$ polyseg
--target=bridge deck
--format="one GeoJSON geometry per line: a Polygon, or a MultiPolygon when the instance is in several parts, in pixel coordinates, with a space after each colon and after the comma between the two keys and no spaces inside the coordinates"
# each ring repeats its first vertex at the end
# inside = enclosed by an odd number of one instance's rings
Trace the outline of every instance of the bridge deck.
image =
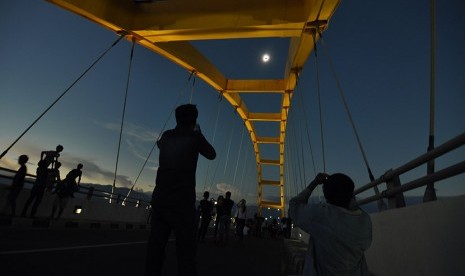
{"type": "MultiPolygon", "coordinates": [[[[78,275],[144,275],[144,270],[146,243],[149,231],[145,229],[139,230],[87,229],[56,227],[30,227],[0,226],[0,259],[2,275],[34,275],[38,273],[42,275],[65,275],[69,276],[78,275]]],[[[198,275],[282,275],[281,268],[284,252],[282,239],[273,239],[266,236],[262,238],[248,237],[241,242],[233,237],[227,246],[218,246],[213,243],[213,238],[209,237],[205,243],[199,243],[198,250],[198,275]]],[[[170,240],[167,250],[166,268],[163,275],[176,275],[176,263],[174,242],[170,240]]]]}

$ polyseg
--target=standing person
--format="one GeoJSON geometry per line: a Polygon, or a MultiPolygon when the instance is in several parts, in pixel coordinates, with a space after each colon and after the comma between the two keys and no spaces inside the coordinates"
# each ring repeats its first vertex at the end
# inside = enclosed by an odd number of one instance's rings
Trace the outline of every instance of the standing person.
{"type": "Polygon", "coordinates": [[[220,242],[227,244],[229,239],[229,235],[231,222],[232,213],[232,209],[234,206],[234,202],[231,198],[231,192],[227,190],[223,203],[223,214],[220,219],[220,242]]]}
{"type": "Polygon", "coordinates": [[[219,197],[218,195],[216,206],[215,205],[216,211],[215,221],[214,232],[214,240],[216,244],[218,241],[218,232],[219,226],[221,222],[221,217],[223,216],[224,212],[223,201],[224,203],[224,198],[221,194],[219,197]]]}
{"type": "Polygon", "coordinates": [[[283,236],[285,238],[290,239],[291,235],[292,227],[292,223],[290,218],[286,217],[283,217],[285,218],[282,218],[282,222],[283,236]]]}
{"type": "Polygon", "coordinates": [[[209,199],[209,192],[205,191],[203,195],[203,199],[200,202],[200,206],[199,204],[201,219],[201,223],[198,235],[198,240],[202,242],[204,242],[205,238],[211,219],[213,208],[213,204],[209,199]]]}
{"type": "Polygon", "coordinates": [[[202,134],[197,123],[198,111],[195,105],[187,104],[176,107],[175,114],[177,124],[175,128],[164,132],[157,144],[159,151],[159,166],[156,178],[156,185],[153,192],[151,203],[152,207],[151,234],[148,241],[146,265],[146,275],[161,275],[165,254],[165,248],[172,229],[176,238],[176,247],[178,266],[178,275],[197,275],[196,260],[196,231],[195,202],[196,170],[199,153],[208,159],[213,160],[216,156],[215,150],[202,134]]]}
{"type": "Polygon", "coordinates": [[[64,149],[62,145],[58,145],[56,148],[56,150],[44,151],[41,152],[40,160],[44,160],[45,162],[45,167],[47,167],[48,168],[51,164],[51,168],[55,168],[56,162],[58,162],[58,157],[59,159],[60,154],[63,150],[64,149]]]}
{"type": "Polygon", "coordinates": [[[7,204],[11,209],[11,215],[15,217],[16,205],[16,200],[21,191],[22,191],[24,184],[25,177],[27,173],[27,168],[26,163],[27,163],[29,159],[27,155],[21,155],[18,159],[18,163],[20,167],[17,171],[14,177],[11,185],[9,188],[9,193],[7,199],[7,204]]]}
{"type": "Polygon", "coordinates": [[[262,229],[262,225],[263,221],[262,217],[258,216],[258,215],[256,212],[254,215],[254,236],[257,237],[261,237],[262,229]]]}
{"type": "Polygon", "coordinates": [[[30,217],[34,217],[38,207],[42,200],[45,190],[47,182],[48,176],[48,170],[46,166],[48,164],[43,160],[38,161],[38,167],[36,171],[36,179],[30,192],[30,195],[24,206],[21,216],[25,217],[29,206],[34,200],[34,202],[31,210],[30,217]]]}
{"type": "Polygon", "coordinates": [[[241,199],[238,204],[237,207],[236,214],[235,219],[236,217],[236,233],[241,241],[242,239],[243,241],[244,233],[244,229],[247,217],[246,204],[246,203],[245,199],[241,199]]]}
{"type": "Polygon", "coordinates": [[[369,275],[364,253],[370,246],[372,241],[372,225],[369,215],[360,209],[352,210],[348,207],[353,197],[354,183],[348,176],[338,173],[329,175],[321,173],[299,194],[289,201],[289,215],[295,224],[310,235],[303,273],[303,275],[369,275]],[[319,184],[323,184],[323,192],[327,203],[307,204],[309,198],[313,191],[319,184]]]}

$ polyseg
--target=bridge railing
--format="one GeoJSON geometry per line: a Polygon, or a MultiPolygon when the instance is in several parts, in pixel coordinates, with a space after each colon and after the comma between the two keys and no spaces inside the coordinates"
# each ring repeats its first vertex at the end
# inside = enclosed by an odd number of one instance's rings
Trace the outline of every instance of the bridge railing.
{"type": "MultiPolygon", "coordinates": [[[[120,193],[113,193],[105,191],[101,189],[96,188],[93,186],[86,186],[86,184],[81,184],[83,185],[79,185],[79,189],[75,192],[74,196],[77,198],[85,198],[89,200],[104,200],[110,202],[110,198],[112,203],[119,204],[128,207],[150,207],[150,202],[143,199],[130,196],[126,198],[126,199],[123,205],[123,201],[126,196],[120,193]]],[[[8,187],[12,180],[16,171],[8,168],[0,167],[0,182],[7,185],[4,187],[8,187]]],[[[31,189],[33,186],[37,175],[27,174],[25,179],[23,188],[27,189],[31,189]]]]}
{"type": "Polygon", "coordinates": [[[427,163],[445,154],[453,151],[465,145],[465,132],[426,153],[416,158],[397,168],[387,171],[384,175],[373,181],[355,190],[354,193],[356,197],[369,189],[376,187],[384,183],[386,184],[386,189],[379,193],[372,196],[361,199],[357,199],[358,206],[385,199],[388,199],[388,208],[395,208],[405,206],[403,195],[404,192],[412,190],[427,185],[427,184],[446,179],[460,174],[465,173],[465,160],[452,165],[435,172],[415,179],[406,183],[401,184],[399,176],[427,163]]]}

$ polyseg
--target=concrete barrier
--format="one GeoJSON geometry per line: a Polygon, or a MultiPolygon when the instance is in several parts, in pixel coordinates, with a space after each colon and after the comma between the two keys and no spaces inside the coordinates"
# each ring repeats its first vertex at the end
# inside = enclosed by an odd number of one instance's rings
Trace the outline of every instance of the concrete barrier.
{"type": "MultiPolygon", "coordinates": [[[[125,224],[147,224],[148,218],[150,212],[147,208],[141,207],[123,206],[115,203],[111,204],[105,200],[97,198],[88,199],[79,197],[71,198],[70,199],[59,220],[67,221],[65,220],[79,221],[91,223],[109,223],[109,222],[125,224]],[[77,208],[81,209],[80,213],[75,212],[77,208]]],[[[50,218],[53,205],[53,201],[56,195],[46,192],[37,210],[36,218],[50,218]]],[[[7,197],[9,190],[4,187],[0,187],[0,213],[4,215],[11,213],[8,205],[7,207],[7,197]]],[[[30,189],[23,189],[19,195],[16,202],[16,216],[20,215],[27,200],[30,193],[30,189]]],[[[32,207],[32,203],[28,210],[27,215],[29,215],[32,207]]]]}
{"type": "Polygon", "coordinates": [[[373,274],[381,276],[390,275],[465,275],[465,196],[459,196],[399,209],[394,209],[371,215],[373,226],[373,242],[366,254],[368,265],[373,274]]]}

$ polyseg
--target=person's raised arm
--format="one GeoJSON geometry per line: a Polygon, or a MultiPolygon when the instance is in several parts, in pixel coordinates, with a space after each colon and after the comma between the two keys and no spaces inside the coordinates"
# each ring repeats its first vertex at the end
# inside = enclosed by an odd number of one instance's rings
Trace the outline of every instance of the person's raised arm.
{"type": "Polygon", "coordinates": [[[311,195],[313,191],[319,184],[323,184],[326,179],[328,178],[328,174],[324,173],[319,173],[311,183],[300,193],[289,201],[289,216],[296,222],[300,220],[299,216],[300,212],[305,206],[307,204],[308,200],[311,195]]]}
{"type": "Polygon", "coordinates": [[[216,158],[216,152],[212,145],[208,142],[201,132],[199,130],[198,134],[200,135],[200,154],[204,156],[206,158],[210,160],[212,160],[216,158]]]}

